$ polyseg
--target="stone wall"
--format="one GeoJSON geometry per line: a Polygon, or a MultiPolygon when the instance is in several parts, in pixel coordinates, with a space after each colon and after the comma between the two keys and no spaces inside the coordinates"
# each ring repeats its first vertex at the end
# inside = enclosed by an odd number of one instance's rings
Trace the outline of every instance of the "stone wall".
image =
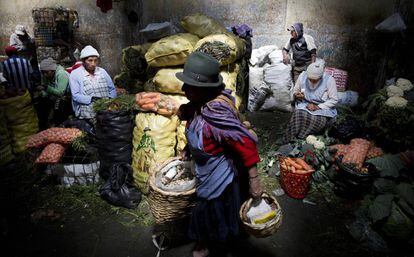
{"type": "MultiPolygon", "coordinates": [[[[80,20],[80,27],[75,35],[83,43],[91,44],[97,47],[102,55],[102,66],[107,69],[112,76],[120,72],[121,49],[126,46],[141,43],[143,39],[138,32],[149,23],[154,22],[172,21],[177,27],[181,18],[186,15],[197,12],[203,13],[216,19],[226,26],[245,23],[253,28],[253,43],[255,48],[269,44],[275,44],[282,48],[290,36],[286,28],[294,22],[299,21],[304,24],[305,32],[313,36],[318,46],[318,55],[326,60],[328,65],[349,71],[351,88],[364,92],[373,85],[385,53],[389,50],[394,38],[389,35],[384,35],[374,30],[374,26],[393,13],[397,2],[412,2],[408,0],[328,0],[235,0],[118,0],[113,2],[113,10],[103,14],[96,5],[96,0],[19,0],[9,1],[1,0],[0,5],[0,22],[3,26],[0,30],[0,42],[1,52],[16,24],[24,24],[32,31],[34,25],[31,16],[31,8],[36,7],[52,7],[58,5],[78,10],[80,20]],[[139,19],[138,25],[128,21],[127,14],[132,10],[138,13],[139,19]]],[[[391,55],[399,58],[408,54],[412,55],[409,47],[414,41],[411,36],[405,36],[402,41],[398,37],[397,42],[406,42],[402,45],[395,45],[397,52],[391,55]]],[[[414,6],[412,4],[406,13],[408,32],[412,30],[414,6]]],[[[413,67],[412,62],[407,62],[399,65],[398,70],[404,70],[403,75],[409,74],[413,67]]]]}

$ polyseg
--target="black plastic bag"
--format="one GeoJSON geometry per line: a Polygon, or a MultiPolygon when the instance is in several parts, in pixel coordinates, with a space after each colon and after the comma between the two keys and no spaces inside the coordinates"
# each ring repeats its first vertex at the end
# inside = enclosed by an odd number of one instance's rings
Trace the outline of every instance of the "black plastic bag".
{"type": "Polygon", "coordinates": [[[99,191],[102,198],[109,203],[116,206],[120,206],[132,209],[137,207],[141,200],[141,195],[140,191],[136,188],[132,186],[132,169],[130,165],[126,163],[119,163],[113,165],[110,170],[110,177],[101,187],[99,191]]]}
{"type": "Polygon", "coordinates": [[[96,116],[96,131],[97,145],[100,162],[100,176],[106,180],[109,176],[109,169],[116,163],[126,163],[130,164],[132,160],[132,150],[133,128],[134,126],[131,112],[123,111],[99,111],[96,116]]]}
{"type": "Polygon", "coordinates": [[[335,123],[334,124],[330,130],[328,134],[332,137],[337,138],[344,142],[347,142],[354,138],[362,137],[360,136],[364,135],[364,127],[362,122],[352,117],[348,116],[341,122],[335,123]]]}
{"type": "Polygon", "coordinates": [[[355,167],[351,164],[347,164],[341,163],[341,157],[337,163],[339,170],[334,179],[335,191],[339,196],[347,198],[359,198],[364,195],[368,193],[372,190],[373,183],[375,179],[379,176],[379,172],[374,165],[367,163],[365,165],[368,169],[368,173],[362,173],[357,171],[355,167]]]}
{"type": "Polygon", "coordinates": [[[67,120],[62,123],[62,126],[66,128],[77,128],[82,131],[86,133],[90,136],[95,136],[95,130],[92,124],[86,120],[82,119],[75,119],[71,120],[67,120]]]}

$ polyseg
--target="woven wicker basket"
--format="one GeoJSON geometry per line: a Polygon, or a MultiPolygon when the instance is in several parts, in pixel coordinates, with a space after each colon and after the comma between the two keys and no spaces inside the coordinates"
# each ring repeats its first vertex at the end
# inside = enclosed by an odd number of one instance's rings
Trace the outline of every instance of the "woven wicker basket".
{"type": "MultiPolygon", "coordinates": [[[[305,198],[309,190],[311,180],[312,176],[312,173],[304,174],[299,174],[293,173],[284,168],[280,164],[280,182],[281,186],[288,196],[297,199],[301,199],[305,198]]],[[[279,162],[281,163],[285,162],[286,157],[279,156],[279,162]]],[[[287,166],[287,164],[284,165],[287,166]]]]}
{"type": "Polygon", "coordinates": [[[176,160],[179,160],[179,157],[174,157],[169,159],[160,165],[157,165],[151,173],[149,180],[149,204],[151,212],[155,219],[156,223],[161,224],[171,221],[179,219],[189,215],[190,209],[194,206],[196,197],[195,188],[186,191],[180,192],[171,192],[162,190],[156,186],[155,180],[157,172],[158,172],[169,163],[176,160]]]}
{"type": "Polygon", "coordinates": [[[262,198],[266,200],[269,203],[275,205],[276,217],[262,226],[255,225],[250,223],[247,217],[247,213],[250,208],[252,204],[252,198],[244,202],[240,209],[239,213],[243,226],[248,233],[258,238],[262,238],[270,236],[276,232],[280,226],[282,222],[283,215],[281,207],[277,200],[272,196],[266,193],[263,193],[262,198]]]}

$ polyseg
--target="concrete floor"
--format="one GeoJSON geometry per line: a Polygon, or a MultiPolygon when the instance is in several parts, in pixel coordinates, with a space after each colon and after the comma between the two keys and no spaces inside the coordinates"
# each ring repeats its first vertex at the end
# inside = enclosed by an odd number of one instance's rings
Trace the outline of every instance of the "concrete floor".
{"type": "MultiPolygon", "coordinates": [[[[33,219],[33,211],[36,206],[43,206],[48,197],[36,197],[47,182],[41,180],[34,183],[21,183],[3,178],[1,182],[1,199],[5,207],[4,211],[1,215],[1,221],[2,241],[5,246],[1,251],[8,252],[7,256],[70,257],[81,256],[136,257],[157,256],[157,250],[152,243],[151,237],[154,227],[128,226],[118,220],[122,214],[113,211],[113,207],[106,205],[106,211],[97,211],[91,216],[92,205],[85,204],[84,208],[71,210],[69,204],[62,201],[60,205],[60,213],[55,219],[51,217],[47,219],[33,219]]],[[[286,257],[314,256],[411,256],[407,253],[374,253],[367,250],[354,241],[349,235],[345,225],[352,220],[351,210],[355,203],[343,201],[339,204],[321,201],[314,205],[306,204],[301,201],[292,199],[285,195],[278,198],[283,210],[283,222],[278,232],[269,238],[259,239],[253,237],[228,244],[226,256],[286,257]]],[[[275,142],[280,135],[289,116],[288,114],[258,113],[248,116],[252,122],[263,136],[259,147],[267,147],[275,142]]],[[[183,257],[190,256],[193,243],[184,240],[171,249],[162,252],[160,256],[165,257],[183,257]]],[[[175,230],[173,238],[177,241],[184,235],[185,231],[175,230]]],[[[101,201],[97,195],[96,200],[101,201]]]]}

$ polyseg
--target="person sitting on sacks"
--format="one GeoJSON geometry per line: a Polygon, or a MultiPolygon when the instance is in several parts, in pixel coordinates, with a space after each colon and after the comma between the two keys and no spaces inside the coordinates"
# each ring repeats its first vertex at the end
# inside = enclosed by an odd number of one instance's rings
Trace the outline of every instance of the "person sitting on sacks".
{"type": "Polygon", "coordinates": [[[257,139],[239,119],[239,114],[235,106],[235,100],[231,95],[231,91],[224,89],[223,79],[220,74],[219,62],[208,54],[194,51],[188,58],[184,66],[184,71],[176,74],[177,78],[184,82],[182,89],[190,102],[180,106],[177,115],[183,120],[187,120],[186,136],[188,144],[186,148],[195,162],[197,183],[196,189],[197,201],[192,212],[188,235],[193,240],[198,241],[192,256],[207,256],[209,252],[208,247],[212,250],[217,249],[217,246],[240,234],[240,225],[239,212],[242,202],[248,198],[248,188],[253,198],[260,198],[262,191],[256,165],[260,161],[256,145],[257,139]],[[214,243],[214,247],[210,247],[214,243]]]}
{"type": "Polygon", "coordinates": [[[330,75],[324,72],[324,60],[319,60],[311,64],[310,64],[306,71],[302,72],[297,80],[293,90],[294,91],[293,95],[295,103],[295,109],[289,123],[285,136],[285,142],[289,142],[298,138],[303,139],[312,134],[316,134],[322,131],[333,123],[337,115],[337,111],[335,107],[338,101],[337,88],[334,78],[330,75]]]}
{"type": "Polygon", "coordinates": [[[52,125],[59,125],[67,119],[72,112],[70,104],[70,98],[67,94],[69,91],[69,73],[61,66],[56,64],[56,61],[51,58],[47,58],[40,62],[40,69],[42,73],[42,85],[37,87],[37,90],[40,91],[42,98],[42,102],[46,103],[44,113],[46,123],[50,113],[53,109],[52,121],[54,124],[52,125]]]}
{"type": "Polygon", "coordinates": [[[93,109],[93,103],[97,100],[103,98],[116,98],[116,90],[111,78],[103,68],[97,66],[100,56],[97,50],[89,45],[82,49],[80,57],[83,65],[70,73],[69,81],[72,97],[72,106],[76,117],[80,119],[93,120],[96,115],[93,109]]]}

